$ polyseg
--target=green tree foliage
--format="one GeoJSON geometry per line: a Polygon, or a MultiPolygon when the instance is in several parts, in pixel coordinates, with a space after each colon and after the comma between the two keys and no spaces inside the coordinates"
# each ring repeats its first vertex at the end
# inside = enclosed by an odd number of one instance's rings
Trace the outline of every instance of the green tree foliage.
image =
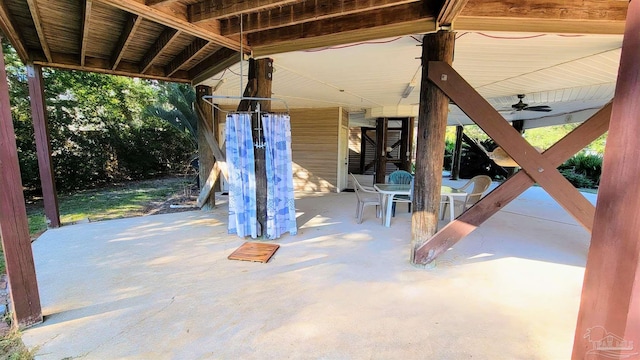
{"type": "Polygon", "coordinates": [[[186,134],[191,140],[195,148],[197,148],[197,115],[194,107],[196,96],[193,87],[187,85],[174,83],[166,83],[160,85],[159,97],[157,102],[151,105],[146,108],[146,114],[165,121],[169,123],[181,132],[186,134]]]}
{"type": "MultiPolygon", "coordinates": [[[[158,85],[149,81],[101,74],[51,69],[44,69],[43,73],[54,169],[58,190],[66,191],[133,179],[141,179],[182,170],[193,150],[188,136],[178,131],[167,122],[147,115],[144,110],[158,98],[158,85]]],[[[36,189],[40,186],[25,68],[20,62],[14,50],[3,42],[7,67],[12,111],[22,173],[23,183],[27,189],[36,189]]]]}

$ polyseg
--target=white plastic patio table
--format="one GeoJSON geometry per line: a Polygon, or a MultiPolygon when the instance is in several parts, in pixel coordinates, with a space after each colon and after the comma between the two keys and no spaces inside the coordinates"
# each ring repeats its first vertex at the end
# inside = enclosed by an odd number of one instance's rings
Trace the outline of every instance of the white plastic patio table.
{"type": "MultiPolygon", "coordinates": [[[[383,212],[383,222],[385,227],[390,227],[393,197],[397,195],[410,195],[410,184],[374,184],[374,188],[383,195],[383,207],[386,209],[383,212]]],[[[448,186],[441,186],[441,195],[446,196],[449,202],[450,216],[450,220],[454,219],[455,214],[454,209],[454,198],[459,197],[463,198],[466,197],[467,193],[461,190],[448,186]]]]}

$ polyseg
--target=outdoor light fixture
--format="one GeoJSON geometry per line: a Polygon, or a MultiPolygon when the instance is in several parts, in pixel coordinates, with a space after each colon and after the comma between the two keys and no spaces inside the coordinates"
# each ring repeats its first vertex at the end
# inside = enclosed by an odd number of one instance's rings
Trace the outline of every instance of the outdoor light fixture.
{"type": "Polygon", "coordinates": [[[415,82],[410,82],[404,91],[401,96],[403,98],[407,98],[411,93],[414,89],[416,85],[415,82]]]}

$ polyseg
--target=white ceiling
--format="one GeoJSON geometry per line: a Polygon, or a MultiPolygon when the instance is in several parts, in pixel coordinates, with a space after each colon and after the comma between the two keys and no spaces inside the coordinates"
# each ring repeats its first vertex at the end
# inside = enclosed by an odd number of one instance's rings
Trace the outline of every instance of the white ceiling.
{"type": "MultiPolygon", "coordinates": [[[[524,119],[541,119],[527,122],[525,126],[532,127],[554,123],[582,121],[613,97],[622,40],[622,35],[564,35],[519,33],[457,32],[453,67],[484,97],[509,120],[524,119]],[[526,94],[525,102],[531,105],[548,105],[554,110],[549,113],[526,111],[511,112],[511,105],[518,101],[517,94],[526,94]]],[[[421,71],[421,34],[325,48],[273,55],[274,62],[273,97],[285,100],[290,108],[344,107],[354,113],[353,120],[385,116],[416,116],[419,102],[421,71]],[[406,99],[401,96],[410,82],[417,86],[406,99]]],[[[244,73],[242,85],[246,85],[247,62],[239,63],[205,82],[216,89],[215,95],[239,96],[241,92],[240,73],[244,73]]],[[[452,105],[448,124],[467,124],[471,121],[456,107],[452,105]]],[[[221,99],[217,103],[237,104],[221,99]]],[[[272,106],[278,108],[278,103],[274,102],[272,106]]]]}

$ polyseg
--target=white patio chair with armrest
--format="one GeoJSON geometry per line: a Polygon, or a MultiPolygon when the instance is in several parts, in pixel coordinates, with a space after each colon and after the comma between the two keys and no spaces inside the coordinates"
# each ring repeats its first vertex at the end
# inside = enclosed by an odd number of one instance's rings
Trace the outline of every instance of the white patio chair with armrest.
{"type": "Polygon", "coordinates": [[[358,201],[356,211],[356,216],[358,223],[362,223],[362,219],[364,208],[365,206],[376,205],[376,217],[381,217],[382,205],[381,194],[374,188],[361,185],[353,174],[350,173],[353,179],[354,183],[354,189],[358,201]]]}
{"type": "MultiPolygon", "coordinates": [[[[478,202],[490,186],[492,181],[490,177],[486,175],[478,175],[469,180],[466,184],[459,188],[456,189],[468,192],[465,201],[456,200],[454,203],[454,212],[456,217],[476,203],[478,202]]],[[[443,202],[442,219],[444,219],[444,215],[447,213],[447,209],[449,205],[448,201],[443,202]]]]}

